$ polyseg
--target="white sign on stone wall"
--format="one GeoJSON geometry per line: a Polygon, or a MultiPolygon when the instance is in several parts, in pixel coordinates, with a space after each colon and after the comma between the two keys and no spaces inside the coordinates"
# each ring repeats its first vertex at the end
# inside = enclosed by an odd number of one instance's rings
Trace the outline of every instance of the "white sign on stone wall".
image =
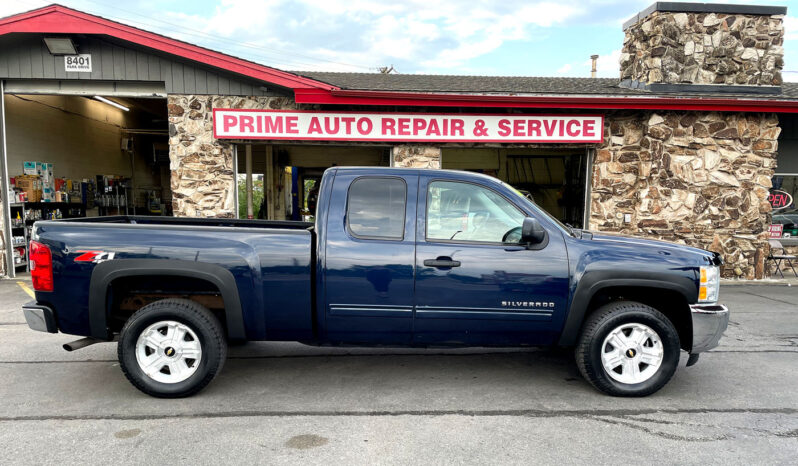
{"type": "Polygon", "coordinates": [[[429,142],[492,142],[525,143],[600,143],[603,136],[603,115],[527,115],[386,113],[335,112],[264,110],[229,109],[213,109],[214,137],[218,139],[320,140],[329,141],[406,141],[429,142]]]}

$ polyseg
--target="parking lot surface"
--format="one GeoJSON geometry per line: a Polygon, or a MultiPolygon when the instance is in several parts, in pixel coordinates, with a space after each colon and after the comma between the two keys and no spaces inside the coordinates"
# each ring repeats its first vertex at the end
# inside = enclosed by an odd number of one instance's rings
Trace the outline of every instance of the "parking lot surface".
{"type": "Polygon", "coordinates": [[[717,349],[703,355],[697,365],[685,369],[686,353],[672,381],[657,394],[641,399],[612,398],[598,393],[580,377],[570,352],[545,350],[459,349],[379,349],[315,348],[293,343],[254,343],[232,348],[222,374],[201,393],[189,399],[159,400],[140,393],[125,380],[116,360],[116,344],[106,342],[67,354],[60,345],[77,338],[29,331],[19,307],[30,298],[16,280],[0,280],[0,464],[145,462],[165,464],[237,462],[330,464],[555,463],[622,464],[648,462],[699,464],[795,464],[798,453],[798,288],[785,286],[723,285],[720,298],[732,309],[731,324],[717,349]]]}

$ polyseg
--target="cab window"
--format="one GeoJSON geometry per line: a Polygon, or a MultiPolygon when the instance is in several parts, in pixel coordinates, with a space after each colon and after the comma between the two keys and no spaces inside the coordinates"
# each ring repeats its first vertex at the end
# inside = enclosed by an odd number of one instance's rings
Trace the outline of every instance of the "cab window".
{"type": "Polygon", "coordinates": [[[346,219],[348,231],[357,238],[374,239],[402,240],[404,235],[405,211],[406,206],[407,190],[404,180],[397,178],[389,178],[366,177],[356,179],[350,186],[348,195],[346,219]]]}
{"type": "Polygon", "coordinates": [[[509,201],[497,193],[487,188],[468,183],[443,181],[435,181],[428,184],[426,238],[432,240],[490,243],[504,243],[511,237],[516,240],[514,233],[520,231],[525,216],[509,201]]]}

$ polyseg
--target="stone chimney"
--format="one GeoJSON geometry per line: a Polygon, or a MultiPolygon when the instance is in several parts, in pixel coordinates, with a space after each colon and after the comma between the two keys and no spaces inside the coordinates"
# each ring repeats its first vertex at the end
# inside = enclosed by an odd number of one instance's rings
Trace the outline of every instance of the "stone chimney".
{"type": "Polygon", "coordinates": [[[692,3],[656,2],[624,24],[625,37],[620,61],[621,73],[621,86],[664,92],[717,92],[780,93],[782,81],[784,28],[783,21],[787,7],[692,3]]]}

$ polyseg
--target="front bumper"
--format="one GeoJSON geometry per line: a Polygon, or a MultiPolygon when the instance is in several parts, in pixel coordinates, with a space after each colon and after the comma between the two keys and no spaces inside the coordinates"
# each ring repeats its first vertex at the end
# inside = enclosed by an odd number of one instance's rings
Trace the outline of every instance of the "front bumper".
{"type": "Polygon", "coordinates": [[[38,304],[34,301],[32,301],[23,305],[23,310],[24,316],[29,327],[33,330],[52,333],[57,333],[57,327],[53,310],[47,306],[38,304]]]}
{"type": "Polygon", "coordinates": [[[717,304],[695,304],[690,306],[692,318],[693,336],[693,343],[690,353],[695,354],[709,350],[717,346],[720,338],[727,327],[729,319],[729,310],[725,305],[717,304]]]}

